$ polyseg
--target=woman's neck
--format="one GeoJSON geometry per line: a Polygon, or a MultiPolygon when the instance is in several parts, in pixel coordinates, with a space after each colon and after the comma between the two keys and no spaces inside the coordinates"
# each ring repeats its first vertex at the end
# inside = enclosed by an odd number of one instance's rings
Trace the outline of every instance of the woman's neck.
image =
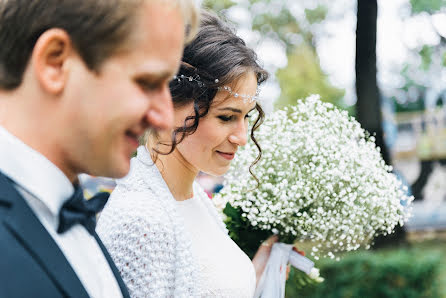
{"type": "Polygon", "coordinates": [[[177,201],[181,201],[189,199],[193,196],[193,183],[195,179],[198,174],[198,170],[194,169],[184,158],[176,149],[175,151],[168,155],[158,154],[155,163],[173,196],[177,201]]]}

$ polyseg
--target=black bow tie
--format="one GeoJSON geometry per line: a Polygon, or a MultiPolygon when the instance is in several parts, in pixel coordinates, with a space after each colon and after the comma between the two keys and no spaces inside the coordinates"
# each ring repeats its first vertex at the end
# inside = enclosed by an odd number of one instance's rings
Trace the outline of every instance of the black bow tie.
{"type": "Polygon", "coordinates": [[[83,225],[88,231],[93,236],[96,224],[96,214],[102,210],[106,203],[110,194],[105,192],[102,192],[97,194],[88,200],[85,199],[83,195],[83,191],[81,187],[77,186],[72,197],[65,202],[59,212],[59,226],[57,232],[59,233],[63,233],[70,229],[74,224],[79,223],[83,225]]]}

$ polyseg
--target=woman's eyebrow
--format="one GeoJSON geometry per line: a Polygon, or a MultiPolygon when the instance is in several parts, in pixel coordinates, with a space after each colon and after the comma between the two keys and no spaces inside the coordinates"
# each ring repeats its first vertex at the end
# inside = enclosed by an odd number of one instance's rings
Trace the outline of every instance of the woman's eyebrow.
{"type": "Polygon", "coordinates": [[[230,107],[224,107],[226,108],[221,108],[217,109],[223,111],[225,110],[227,110],[237,113],[241,113],[243,112],[239,109],[234,108],[230,107]]]}
{"type": "MultiPolygon", "coordinates": [[[[227,110],[237,113],[241,113],[243,112],[239,109],[234,108],[230,107],[224,107],[226,108],[221,108],[217,109],[223,111],[225,110],[227,110]]],[[[254,110],[255,108],[254,106],[248,113],[254,110]]]]}

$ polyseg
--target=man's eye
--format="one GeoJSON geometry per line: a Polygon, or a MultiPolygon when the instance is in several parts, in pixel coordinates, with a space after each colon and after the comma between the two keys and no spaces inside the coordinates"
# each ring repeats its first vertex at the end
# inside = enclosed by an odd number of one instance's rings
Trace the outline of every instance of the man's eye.
{"type": "Polygon", "coordinates": [[[143,90],[146,90],[151,91],[159,89],[161,85],[160,83],[156,82],[155,83],[144,80],[138,80],[137,82],[143,90]]]}
{"type": "Polygon", "coordinates": [[[226,121],[230,121],[234,118],[231,116],[226,116],[222,115],[217,117],[223,121],[228,122],[226,121]]]}

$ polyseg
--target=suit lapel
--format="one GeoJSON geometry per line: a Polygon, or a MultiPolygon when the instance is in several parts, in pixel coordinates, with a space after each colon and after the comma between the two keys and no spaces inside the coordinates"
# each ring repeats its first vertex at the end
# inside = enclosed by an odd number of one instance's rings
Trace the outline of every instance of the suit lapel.
{"type": "Polygon", "coordinates": [[[0,204],[10,207],[3,219],[3,223],[48,275],[49,277],[65,296],[74,297],[88,297],[87,293],[79,279],[60,249],[22,197],[17,191],[10,180],[0,172],[0,204]]]}
{"type": "Polygon", "coordinates": [[[118,283],[124,298],[130,298],[127,287],[126,286],[122,279],[118,269],[116,267],[113,261],[105,247],[99,237],[95,231],[94,236],[102,251],[118,283]]]}

